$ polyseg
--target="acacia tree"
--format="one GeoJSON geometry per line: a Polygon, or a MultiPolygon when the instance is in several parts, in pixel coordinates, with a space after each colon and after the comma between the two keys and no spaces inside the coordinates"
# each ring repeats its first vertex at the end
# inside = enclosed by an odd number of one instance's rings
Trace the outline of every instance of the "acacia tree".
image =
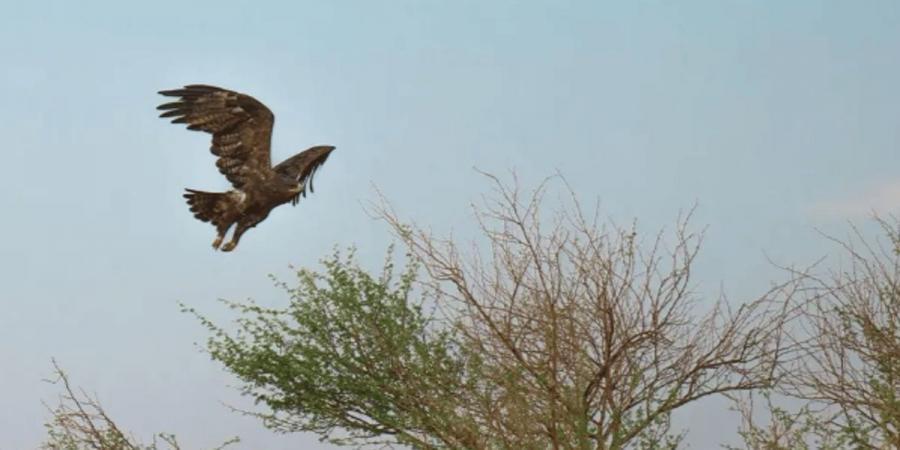
{"type": "Polygon", "coordinates": [[[691,283],[691,267],[702,239],[687,229],[687,218],[679,221],[670,244],[661,233],[645,241],[634,227],[601,226],[596,214],[589,219],[573,196],[568,206],[552,214],[542,206],[546,183],[525,198],[515,181],[508,186],[491,176],[496,194],[475,211],[485,244],[464,253],[457,241],[435,237],[425,229],[401,220],[385,202],[375,209],[407,247],[411,263],[395,282],[390,261],[382,277],[374,277],[338,254],[324,262],[325,274],[300,269],[298,287],[282,284],[292,298],[284,308],[266,308],[253,303],[228,303],[242,314],[233,332],[197,315],[213,333],[207,344],[211,356],[244,381],[243,391],[269,408],[257,413],[269,427],[282,431],[313,431],[336,443],[396,442],[423,449],[442,448],[605,449],[677,447],[681,434],[670,434],[669,414],[687,404],[710,395],[768,387],[784,350],[780,339],[787,314],[784,285],[734,309],[722,298],[699,305],[691,283]]]}
{"type": "Polygon", "coordinates": [[[773,392],[769,390],[754,392],[745,392],[732,396],[733,408],[740,416],[741,420],[737,433],[743,442],[743,446],[723,445],[728,450],[837,450],[849,448],[852,440],[848,433],[835,429],[822,419],[820,411],[807,404],[795,409],[781,405],[773,399],[773,392]],[[765,401],[762,408],[757,407],[759,397],[765,401]],[[765,420],[760,420],[760,412],[767,416],[765,420]]]}
{"type": "Polygon", "coordinates": [[[817,416],[826,434],[839,435],[855,448],[876,449],[900,449],[900,251],[899,224],[877,219],[887,238],[887,242],[869,243],[856,228],[851,240],[829,239],[838,244],[847,264],[822,276],[804,274],[800,279],[802,288],[806,295],[797,329],[792,338],[799,352],[792,364],[786,365],[780,386],[783,393],[806,400],[820,411],[817,416]]]}
{"type": "MultiPolygon", "coordinates": [[[[85,391],[72,386],[66,373],[53,361],[55,379],[47,381],[63,386],[63,392],[59,395],[58,404],[50,409],[51,417],[45,424],[47,436],[41,446],[41,450],[164,450],[182,450],[174,434],[158,433],[149,444],[144,444],[118,426],[95,397],[90,396],[85,391]]],[[[239,442],[239,438],[233,438],[212,450],[221,450],[233,443],[239,442]]]]}

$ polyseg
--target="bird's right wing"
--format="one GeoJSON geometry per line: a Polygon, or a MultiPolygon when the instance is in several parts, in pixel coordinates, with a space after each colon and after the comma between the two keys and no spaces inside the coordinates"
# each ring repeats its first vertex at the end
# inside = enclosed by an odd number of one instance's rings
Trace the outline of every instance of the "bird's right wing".
{"type": "Polygon", "coordinates": [[[247,95],[213,86],[201,85],[188,85],[181,89],[159,91],[164,96],[179,97],[178,101],[162,104],[156,109],[165,111],[159,116],[165,118],[173,117],[172,123],[186,123],[188,129],[202,131],[213,134],[211,152],[218,157],[216,164],[220,171],[238,190],[249,182],[257,182],[266,179],[271,173],[270,149],[274,115],[264,104],[247,95]]]}

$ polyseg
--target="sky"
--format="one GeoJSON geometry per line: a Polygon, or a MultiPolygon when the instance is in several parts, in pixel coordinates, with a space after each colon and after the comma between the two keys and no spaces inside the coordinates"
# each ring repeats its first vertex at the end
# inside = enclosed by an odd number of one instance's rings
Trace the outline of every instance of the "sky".
{"type": "MultiPolygon", "coordinates": [[[[248,406],[235,387],[240,384],[201,351],[207,332],[177,306],[181,301],[224,323],[232,317],[216,299],[252,299],[276,306],[287,300],[267,276],[290,277],[289,265],[313,267],[336,246],[357,245],[361,263],[376,270],[392,238],[385,224],[372,219],[363,208],[381,190],[401,216],[441,231],[474,236],[470,206],[491,186],[474,168],[506,176],[514,169],[526,188],[559,171],[582,200],[600,199],[603,216],[622,224],[637,218],[643,231],[672,225],[679,212],[697,206],[693,224],[707,232],[696,270],[699,292],[724,292],[737,301],[759,295],[782,274],[770,262],[805,265],[835,250],[819,233],[847,234],[850,222],[868,226],[870,213],[894,214],[900,204],[900,3],[893,1],[506,1],[310,1],[0,2],[0,131],[3,160],[0,182],[0,450],[37,448],[58,387],[46,384],[54,357],[76,384],[96,394],[119,424],[145,439],[158,430],[178,434],[185,448],[209,448],[237,434],[244,449],[332,448],[311,435],[275,435],[254,419],[232,413],[225,405],[248,406]],[[275,112],[273,161],[320,143],[338,147],[316,176],[316,191],[296,207],[279,207],[229,255],[212,251],[213,228],[192,218],[180,195],[185,187],[224,191],[228,186],[208,152],[209,138],[157,119],[158,91],[195,83],[218,85],[253,95],[275,112]]],[[[735,421],[715,401],[680,414],[693,448],[711,448],[734,437],[735,421]]]]}

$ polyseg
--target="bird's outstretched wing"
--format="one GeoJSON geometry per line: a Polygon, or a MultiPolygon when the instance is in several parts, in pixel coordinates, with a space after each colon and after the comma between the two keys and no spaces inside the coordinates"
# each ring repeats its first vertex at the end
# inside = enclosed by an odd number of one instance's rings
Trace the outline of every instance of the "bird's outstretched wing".
{"type": "Polygon", "coordinates": [[[315,146],[293,156],[283,161],[274,167],[274,171],[282,175],[295,179],[303,186],[301,192],[292,200],[295,205],[301,195],[305,198],[308,186],[310,192],[314,192],[313,185],[313,177],[316,171],[326,160],[335,147],[331,146],[315,146]]]}
{"type": "Polygon", "coordinates": [[[239,190],[249,182],[258,182],[267,178],[271,173],[270,148],[274,115],[264,104],[247,95],[208,85],[188,85],[181,89],[159,91],[163,96],[180,97],[177,101],[160,105],[157,109],[165,111],[159,116],[165,118],[173,117],[172,123],[186,123],[188,129],[202,131],[212,134],[211,152],[218,157],[216,164],[220,172],[239,190]]]}

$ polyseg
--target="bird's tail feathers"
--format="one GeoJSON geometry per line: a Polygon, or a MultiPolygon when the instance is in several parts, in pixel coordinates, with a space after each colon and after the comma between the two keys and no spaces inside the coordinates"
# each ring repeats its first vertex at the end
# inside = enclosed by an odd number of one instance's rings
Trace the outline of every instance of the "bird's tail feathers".
{"type": "Polygon", "coordinates": [[[191,211],[197,219],[206,222],[211,222],[217,226],[225,225],[227,212],[233,209],[235,199],[227,193],[223,192],[218,192],[214,193],[199,191],[191,189],[186,189],[186,193],[183,195],[186,199],[191,211]]]}

